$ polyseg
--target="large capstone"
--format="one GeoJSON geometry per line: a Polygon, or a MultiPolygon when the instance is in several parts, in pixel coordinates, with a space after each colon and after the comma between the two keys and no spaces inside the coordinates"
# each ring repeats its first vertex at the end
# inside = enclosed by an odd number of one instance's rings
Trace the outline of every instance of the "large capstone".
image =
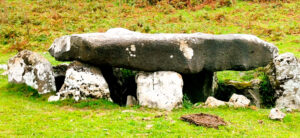
{"type": "Polygon", "coordinates": [[[277,83],[272,83],[276,89],[276,93],[279,97],[276,102],[276,108],[281,108],[300,109],[300,61],[291,53],[286,53],[280,55],[274,59],[275,71],[276,76],[275,81],[277,83]]]}
{"type": "Polygon", "coordinates": [[[223,70],[247,70],[266,65],[273,60],[274,57],[277,56],[278,50],[274,45],[266,42],[253,35],[239,34],[215,35],[199,33],[187,34],[148,34],[135,32],[120,28],[113,28],[104,33],[75,34],[66,36],[56,39],[49,49],[49,51],[57,60],[66,61],[78,60],[95,65],[108,65],[114,67],[118,67],[146,71],[175,71],[181,73],[198,73],[204,70],[211,72],[223,70]]]}
{"type": "Polygon", "coordinates": [[[77,61],[73,61],[69,66],[66,72],[65,79],[64,83],[62,87],[56,95],[57,96],[53,96],[48,99],[50,101],[54,101],[68,98],[72,98],[76,100],[76,101],[80,100],[85,99],[88,97],[95,98],[103,98],[111,101],[109,88],[107,83],[102,74],[100,69],[96,67],[92,66],[77,61]]]}
{"type": "Polygon", "coordinates": [[[25,50],[20,52],[15,56],[9,59],[8,64],[8,81],[14,83],[24,83],[32,87],[37,90],[39,94],[44,94],[52,91],[56,91],[55,80],[54,75],[51,64],[49,61],[42,56],[34,52],[28,51],[29,50],[25,50]]]}
{"type": "Polygon", "coordinates": [[[156,108],[168,110],[172,110],[173,108],[180,107],[182,103],[183,93],[182,91],[183,87],[183,81],[181,75],[175,72],[167,71],[160,71],[158,72],[150,73],[146,73],[142,72],[138,73],[136,77],[137,89],[137,97],[138,101],[141,106],[145,106],[151,108],[156,108]]]}

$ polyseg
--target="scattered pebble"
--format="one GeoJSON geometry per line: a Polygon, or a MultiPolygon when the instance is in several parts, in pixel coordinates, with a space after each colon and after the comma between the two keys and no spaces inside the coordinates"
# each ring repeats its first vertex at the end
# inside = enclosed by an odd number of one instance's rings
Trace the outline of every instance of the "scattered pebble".
{"type": "Polygon", "coordinates": [[[123,110],[122,113],[128,113],[128,112],[132,113],[136,112],[133,110],[123,110]]]}
{"type": "Polygon", "coordinates": [[[151,124],[150,124],[146,126],[146,129],[150,129],[154,126],[151,124]]]}
{"type": "Polygon", "coordinates": [[[263,124],[264,123],[263,120],[258,120],[259,125],[260,124],[263,124]]]}
{"type": "Polygon", "coordinates": [[[292,111],[292,109],[291,108],[288,108],[287,107],[286,112],[291,113],[292,111]]]}
{"type": "Polygon", "coordinates": [[[269,116],[270,119],[275,120],[280,120],[281,121],[286,115],[277,108],[272,108],[274,109],[271,109],[269,116]]]}
{"type": "Polygon", "coordinates": [[[146,117],[142,118],[143,121],[147,121],[151,120],[151,117],[146,117]]]}

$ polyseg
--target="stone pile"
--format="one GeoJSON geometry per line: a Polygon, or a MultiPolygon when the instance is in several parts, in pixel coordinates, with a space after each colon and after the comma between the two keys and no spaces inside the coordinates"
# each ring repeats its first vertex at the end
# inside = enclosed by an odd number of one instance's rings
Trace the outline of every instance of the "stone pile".
{"type": "Polygon", "coordinates": [[[212,107],[227,106],[225,105],[229,106],[232,106],[236,108],[244,107],[248,107],[250,104],[250,100],[246,97],[242,95],[239,95],[234,93],[231,97],[228,102],[222,101],[215,98],[211,96],[207,98],[206,102],[204,103],[206,107],[212,107]]]}
{"type": "MultiPolygon", "coordinates": [[[[115,28],[103,33],[78,34],[65,36],[56,39],[49,49],[50,54],[57,60],[62,61],[72,61],[71,65],[63,65],[52,67],[50,63],[38,54],[28,51],[23,51],[9,60],[8,66],[9,78],[9,82],[24,83],[38,90],[40,94],[56,91],[56,94],[50,97],[48,101],[55,101],[73,97],[76,101],[90,97],[93,98],[104,98],[120,104],[124,104],[133,105],[137,103],[146,107],[170,110],[181,106],[183,97],[183,91],[188,91],[196,101],[198,96],[203,101],[212,95],[213,78],[214,72],[224,70],[248,70],[265,66],[271,62],[278,54],[278,49],[272,44],[266,42],[252,35],[237,34],[219,35],[215,35],[199,33],[187,34],[147,34],[135,32],[120,28],[115,28]],[[124,76],[123,68],[136,71],[130,76],[124,76]]],[[[233,98],[233,103],[240,104],[246,104],[238,100],[233,98]]]]}

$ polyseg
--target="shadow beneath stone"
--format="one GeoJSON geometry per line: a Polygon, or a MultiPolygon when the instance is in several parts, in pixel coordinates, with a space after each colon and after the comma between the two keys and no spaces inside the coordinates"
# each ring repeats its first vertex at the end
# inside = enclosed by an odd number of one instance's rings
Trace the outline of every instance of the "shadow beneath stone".
{"type": "Polygon", "coordinates": [[[203,71],[197,74],[182,74],[183,79],[184,83],[183,88],[183,93],[187,95],[189,99],[192,103],[201,102],[205,102],[206,98],[213,95],[212,89],[213,77],[214,73],[212,72],[207,71],[203,71]]]}
{"type": "Polygon", "coordinates": [[[134,96],[136,99],[136,92],[137,86],[135,80],[135,73],[132,73],[133,71],[125,69],[117,68],[113,68],[109,66],[104,66],[100,67],[102,73],[109,86],[110,94],[111,97],[113,101],[114,102],[120,105],[126,105],[127,97],[129,95],[134,96]]]}
{"type": "Polygon", "coordinates": [[[65,77],[66,76],[57,76],[59,77],[55,77],[56,93],[57,91],[58,93],[64,83],[65,77]]]}

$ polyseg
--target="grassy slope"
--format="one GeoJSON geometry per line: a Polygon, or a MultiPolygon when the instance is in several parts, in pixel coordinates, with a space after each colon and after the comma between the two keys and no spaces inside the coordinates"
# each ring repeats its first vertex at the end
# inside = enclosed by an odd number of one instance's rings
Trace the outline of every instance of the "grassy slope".
{"type": "Polygon", "coordinates": [[[287,115],[283,122],[277,121],[272,121],[267,118],[269,111],[268,109],[260,109],[255,111],[250,109],[218,108],[214,109],[202,108],[178,109],[171,112],[166,112],[152,109],[148,109],[136,107],[122,107],[106,101],[100,100],[89,102],[82,102],[71,106],[67,106],[63,103],[48,103],[41,97],[35,95],[33,90],[27,87],[20,85],[11,85],[7,84],[6,77],[0,77],[0,137],[9,136],[52,136],[75,136],[80,137],[111,136],[115,137],[122,136],[157,136],[162,137],[166,136],[170,137],[177,136],[191,137],[208,136],[217,136],[222,137],[231,136],[272,137],[295,137],[300,135],[300,126],[299,113],[292,113],[287,115]],[[198,127],[179,120],[179,117],[184,114],[195,113],[201,112],[218,115],[230,123],[225,127],[221,126],[219,130],[210,128],[198,127]],[[154,118],[160,114],[168,114],[165,117],[154,118]],[[258,123],[260,119],[264,122],[262,124],[258,123]],[[133,112],[124,112],[124,110],[129,110],[133,112]],[[150,128],[147,128],[148,125],[154,125],[150,128]],[[145,120],[144,118],[150,118],[145,120]]]}
{"type": "MultiPolygon", "coordinates": [[[[277,45],[281,52],[291,52],[300,58],[299,17],[300,2],[288,3],[275,3],[261,4],[246,2],[238,2],[232,7],[224,7],[213,10],[209,7],[196,11],[180,10],[172,11],[172,9],[165,6],[138,8],[131,6],[119,6],[112,2],[99,3],[95,1],[85,2],[74,2],[74,0],[62,1],[54,1],[46,0],[42,2],[21,0],[17,1],[8,1],[0,0],[1,4],[0,44],[1,53],[0,64],[6,63],[8,58],[15,53],[5,53],[10,47],[19,48],[28,48],[38,51],[45,51],[56,37],[69,34],[103,31],[113,27],[122,27],[143,32],[155,33],[160,32],[200,32],[217,34],[236,33],[243,33],[254,34],[277,45]]],[[[19,85],[8,85],[6,77],[0,75],[0,136],[70,136],[126,136],[130,135],[143,136],[149,135],[154,136],[189,136],[193,137],[204,136],[216,136],[223,137],[231,135],[236,136],[249,136],[266,137],[275,136],[284,137],[289,136],[296,137],[300,135],[299,113],[288,114],[283,122],[267,120],[268,109],[260,109],[256,111],[249,109],[219,108],[215,109],[181,109],[169,112],[167,118],[153,118],[164,111],[134,107],[130,108],[120,107],[102,100],[78,103],[67,107],[71,102],[47,103],[44,97],[35,96],[33,89],[19,85]],[[222,127],[218,130],[199,127],[178,120],[180,115],[199,112],[212,113],[220,116],[230,123],[227,127],[222,127]],[[152,117],[151,121],[142,121],[143,117],[152,117]],[[134,110],[134,113],[123,113],[122,110],[134,110]],[[257,120],[263,120],[264,124],[259,124],[257,120]],[[151,124],[152,128],[146,129],[151,124]]],[[[231,76],[240,80],[247,80],[247,78],[239,78],[239,72],[229,72],[219,75],[224,78],[231,76]]],[[[53,64],[59,64],[47,54],[45,55],[53,64]]]]}
{"type": "MultiPolygon", "coordinates": [[[[8,84],[6,76],[0,76],[0,137],[15,136],[19,136],[30,137],[34,136],[39,137],[51,137],[55,136],[59,137],[66,136],[86,137],[105,136],[117,137],[122,136],[134,136],[175,137],[173,136],[196,137],[202,136],[209,137],[214,136],[219,137],[234,136],[269,137],[296,137],[300,135],[300,119],[300,113],[298,112],[287,114],[286,118],[282,122],[278,121],[272,121],[267,118],[270,109],[260,109],[256,110],[248,109],[220,108],[213,109],[201,108],[188,108],[178,109],[171,112],[166,112],[158,110],[141,108],[142,107],[122,107],[104,100],[93,100],[85,102],[75,103],[72,101],[66,101],[54,103],[50,103],[46,102],[48,96],[40,96],[32,89],[23,85],[16,85],[8,84]],[[195,126],[179,120],[180,115],[200,112],[215,114],[223,118],[229,123],[227,127],[222,127],[218,130],[195,126]],[[156,115],[163,114],[169,114],[165,117],[155,118],[156,115]],[[262,124],[258,123],[260,119],[264,122],[262,124]],[[134,112],[124,112],[124,110],[129,110],[134,112]],[[150,120],[143,120],[143,118],[150,118],[150,120]],[[153,125],[148,129],[147,125],[153,125]]],[[[6,54],[0,58],[0,64],[4,64],[11,55],[6,54]]],[[[48,55],[44,55],[54,64],[58,64],[48,55]]],[[[4,71],[0,69],[0,74],[4,71]]]]}
{"type": "Polygon", "coordinates": [[[286,52],[291,52],[300,58],[300,24],[300,5],[300,1],[294,0],[290,3],[255,3],[239,1],[231,7],[224,7],[213,9],[208,6],[196,11],[187,10],[175,10],[169,6],[163,5],[141,8],[125,5],[120,6],[115,2],[99,2],[90,0],[85,2],[73,0],[59,1],[46,0],[42,1],[14,0],[1,0],[0,9],[1,9],[0,44],[0,50],[5,51],[9,48],[27,48],[35,50],[46,50],[50,45],[54,39],[61,36],[75,33],[102,32],[114,27],[121,27],[136,31],[154,33],[161,33],[165,32],[172,33],[186,33],[199,32],[217,34],[240,33],[253,34],[265,40],[276,44],[279,48],[281,53],[286,52]]]}

